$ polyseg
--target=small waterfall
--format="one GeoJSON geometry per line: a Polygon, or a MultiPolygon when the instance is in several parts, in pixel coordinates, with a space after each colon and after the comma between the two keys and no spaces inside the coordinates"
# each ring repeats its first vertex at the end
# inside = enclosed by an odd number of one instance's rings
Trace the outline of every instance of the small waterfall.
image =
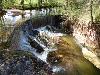
{"type": "Polygon", "coordinates": [[[46,59],[49,52],[54,51],[57,49],[55,44],[59,42],[59,37],[62,36],[63,36],[63,34],[58,32],[57,31],[55,27],[50,25],[48,25],[36,28],[33,28],[31,23],[30,22],[29,20],[29,24],[22,25],[21,27],[15,29],[10,37],[11,38],[7,41],[10,42],[10,46],[9,49],[12,50],[20,50],[27,51],[32,53],[37,57],[41,59],[42,61],[46,62],[46,59]]]}
{"type": "Polygon", "coordinates": [[[26,21],[23,23],[21,23],[21,25],[16,26],[14,30],[9,38],[7,42],[9,43],[9,50],[18,50],[27,51],[33,53],[33,55],[34,55],[38,58],[39,58],[44,61],[46,62],[46,59],[49,52],[52,51],[56,50],[56,45],[54,44],[58,43],[60,35],[61,36],[63,36],[63,34],[58,32],[60,30],[56,27],[59,27],[60,23],[59,25],[59,20],[61,15],[57,15],[53,16],[45,16],[45,17],[43,16],[36,18],[31,19],[26,21]],[[52,22],[51,20],[52,18],[52,22]]]}
{"type": "Polygon", "coordinates": [[[36,56],[42,60],[46,62],[47,56],[50,51],[52,51],[56,50],[56,48],[55,44],[58,43],[59,37],[64,35],[61,33],[56,33],[51,30],[53,29],[49,30],[47,30],[50,29],[51,26],[48,25],[48,26],[43,27],[36,29],[39,33],[37,33],[39,34],[35,36],[34,39],[44,50],[43,52],[38,54],[39,53],[35,53],[36,56]],[[48,29],[47,28],[48,27],[48,29]]]}

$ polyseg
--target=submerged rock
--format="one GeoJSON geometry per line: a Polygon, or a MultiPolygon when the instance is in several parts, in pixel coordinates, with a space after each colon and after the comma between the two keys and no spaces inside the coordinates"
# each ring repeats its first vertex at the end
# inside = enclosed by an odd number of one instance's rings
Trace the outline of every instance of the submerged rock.
{"type": "Polygon", "coordinates": [[[71,37],[67,36],[66,37],[62,37],[61,40],[57,46],[58,50],[50,52],[48,55],[48,60],[47,58],[48,63],[52,65],[53,70],[55,73],[55,75],[99,75],[100,73],[100,69],[96,68],[96,66],[95,66],[90,62],[84,58],[80,48],[71,37]]]}

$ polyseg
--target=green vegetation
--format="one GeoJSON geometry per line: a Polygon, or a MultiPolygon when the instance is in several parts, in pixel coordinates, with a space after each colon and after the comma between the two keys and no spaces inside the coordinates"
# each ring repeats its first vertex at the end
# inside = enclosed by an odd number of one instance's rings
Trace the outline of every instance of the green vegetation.
{"type": "Polygon", "coordinates": [[[51,1],[47,0],[42,0],[44,1],[40,0],[1,0],[1,4],[3,7],[4,8],[9,8],[15,6],[22,6],[24,4],[25,7],[30,7],[30,6],[34,7],[43,6],[49,6],[49,5],[53,6],[58,5],[62,5],[62,4],[64,0],[59,1],[61,0],[49,0],[51,1]]]}

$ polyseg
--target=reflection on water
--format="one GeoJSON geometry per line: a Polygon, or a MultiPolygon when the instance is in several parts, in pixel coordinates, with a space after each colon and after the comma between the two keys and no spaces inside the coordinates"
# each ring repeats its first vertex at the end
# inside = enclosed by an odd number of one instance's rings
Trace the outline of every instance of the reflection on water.
{"type": "MultiPolygon", "coordinates": [[[[17,15],[19,14],[15,15],[14,14],[15,12],[23,13],[21,12],[23,11],[16,9],[10,9],[12,10],[7,10],[6,16],[5,14],[4,17],[5,24],[8,24],[6,25],[10,24],[14,25],[16,22],[22,19],[22,15],[21,14],[17,15]],[[14,12],[14,13],[13,13],[13,12],[14,12]],[[14,16],[13,16],[13,15],[14,15],[14,16]]],[[[49,8],[48,10],[42,9],[41,10],[41,11],[36,10],[32,10],[30,13],[30,10],[26,10],[23,12],[24,14],[25,19],[30,19],[30,17],[34,16],[32,17],[36,16],[40,16],[39,15],[45,16],[48,12],[49,14],[49,8]]]]}

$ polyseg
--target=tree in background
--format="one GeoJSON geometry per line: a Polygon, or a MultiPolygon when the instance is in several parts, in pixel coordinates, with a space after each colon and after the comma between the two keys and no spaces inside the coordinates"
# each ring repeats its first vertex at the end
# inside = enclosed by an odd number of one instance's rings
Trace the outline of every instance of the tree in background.
{"type": "MultiPolygon", "coordinates": [[[[99,13],[100,9],[100,0],[24,0],[24,9],[25,8],[29,7],[28,8],[34,7],[49,6],[53,6],[51,7],[55,7],[56,10],[58,12],[56,13],[61,13],[66,14],[70,16],[84,17],[83,16],[83,14],[85,18],[86,14],[88,16],[90,16],[91,20],[93,20],[100,21],[99,17],[100,15],[100,11],[99,13]],[[63,5],[60,7],[58,7],[61,6],[59,5],[63,5]],[[30,3],[31,1],[31,5],[30,3]],[[58,6],[57,7],[54,6],[58,6]],[[92,5],[92,9],[91,7],[92,5]],[[94,16],[94,20],[93,18],[94,16]]],[[[23,0],[0,0],[0,7],[3,7],[4,9],[8,9],[15,6],[22,6],[23,3],[22,2],[23,0]]],[[[55,10],[51,8],[50,8],[48,9],[53,10],[55,10]]],[[[20,7],[19,8],[20,10],[20,7]]],[[[23,7],[22,8],[23,10],[23,7]]]]}

